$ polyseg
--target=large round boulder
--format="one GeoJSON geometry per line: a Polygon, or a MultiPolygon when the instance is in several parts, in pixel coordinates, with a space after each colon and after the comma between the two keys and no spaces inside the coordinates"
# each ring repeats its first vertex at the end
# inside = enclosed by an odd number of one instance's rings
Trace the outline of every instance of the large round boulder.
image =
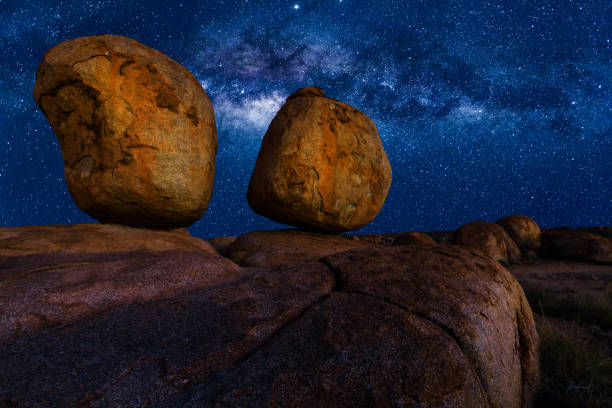
{"type": "Polygon", "coordinates": [[[126,37],[114,35],[101,35],[73,39],[56,45],[46,53],[38,70],[33,95],[56,134],[63,154],[66,180],[69,191],[78,207],[99,221],[157,228],[172,228],[190,225],[201,217],[207,208],[212,193],[217,145],[216,128],[212,103],[197,80],[187,69],[162,53],[126,37]]]}
{"type": "Polygon", "coordinates": [[[272,121],[263,141],[251,179],[247,195],[248,202],[255,212],[279,222],[300,227],[331,232],[342,232],[357,229],[370,223],[380,210],[386,198],[391,182],[391,168],[374,123],[363,113],[345,103],[327,97],[321,88],[309,87],[299,90],[291,95],[272,121]]]}
{"type": "Polygon", "coordinates": [[[511,215],[496,221],[497,225],[501,226],[516,244],[523,254],[534,255],[538,255],[541,245],[541,232],[539,227],[535,220],[530,217],[523,215],[511,215]]]}
{"type": "Polygon", "coordinates": [[[503,228],[496,224],[483,221],[475,221],[461,226],[454,234],[452,241],[455,244],[471,247],[479,250],[496,260],[502,262],[507,262],[517,260],[521,258],[521,253],[517,246],[503,228]]]}

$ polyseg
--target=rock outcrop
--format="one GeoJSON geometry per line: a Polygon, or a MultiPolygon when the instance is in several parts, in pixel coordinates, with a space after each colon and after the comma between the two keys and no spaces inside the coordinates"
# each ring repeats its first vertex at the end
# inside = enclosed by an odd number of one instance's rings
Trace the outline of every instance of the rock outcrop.
{"type": "Polygon", "coordinates": [[[525,407],[537,382],[537,340],[531,312],[516,281],[498,263],[476,251],[443,244],[434,246],[361,247],[299,264],[243,269],[227,259],[201,251],[174,250],[85,253],[58,252],[13,256],[0,260],[0,406],[173,407],[212,406],[338,406],[525,407]]]}
{"type": "Polygon", "coordinates": [[[247,195],[248,202],[256,213],[282,223],[310,229],[331,232],[343,232],[360,228],[372,221],[382,207],[391,183],[391,168],[374,123],[363,113],[345,103],[326,97],[321,88],[310,87],[299,90],[291,95],[272,121],[264,138],[251,179],[247,195]]]}
{"type": "Polygon", "coordinates": [[[227,253],[227,257],[241,266],[251,266],[264,267],[287,264],[292,264],[321,258],[328,255],[356,248],[369,248],[374,245],[366,241],[353,240],[333,235],[316,233],[294,230],[283,230],[277,231],[271,230],[269,231],[255,231],[243,234],[231,244],[227,253]]]}
{"type": "Polygon", "coordinates": [[[404,233],[396,237],[393,241],[393,246],[404,245],[410,245],[427,246],[436,245],[436,241],[425,233],[413,231],[404,233]]]}
{"type": "Polygon", "coordinates": [[[91,224],[55,225],[39,225],[19,227],[0,227],[0,259],[12,256],[20,256],[33,254],[58,252],[69,253],[90,253],[132,251],[153,250],[177,250],[200,251],[216,255],[215,249],[207,242],[199,238],[191,236],[187,230],[180,230],[162,231],[107,224],[91,224]]]}
{"type": "Polygon", "coordinates": [[[578,231],[571,229],[546,230],[542,234],[542,246],[541,253],[543,257],[580,260],[592,262],[607,263],[612,264],[612,240],[606,238],[602,235],[578,231]]]}
{"type": "Polygon", "coordinates": [[[521,258],[521,253],[517,246],[503,228],[496,224],[483,221],[474,221],[463,226],[456,230],[453,236],[453,244],[466,246],[477,249],[496,260],[502,262],[506,262],[517,260],[521,258]]]}
{"type": "Polygon", "coordinates": [[[114,35],[101,35],[73,39],[56,45],[46,53],[38,70],[33,95],[56,134],[62,150],[67,186],[77,206],[91,216],[103,222],[164,229],[186,226],[198,220],[206,210],[212,193],[217,145],[216,128],[212,103],[194,76],[181,65],[162,53],[126,37],[114,35]]]}
{"type": "Polygon", "coordinates": [[[534,257],[538,255],[541,247],[541,231],[534,219],[524,215],[511,215],[496,221],[496,224],[501,226],[517,245],[523,255],[526,256],[534,257]]]}

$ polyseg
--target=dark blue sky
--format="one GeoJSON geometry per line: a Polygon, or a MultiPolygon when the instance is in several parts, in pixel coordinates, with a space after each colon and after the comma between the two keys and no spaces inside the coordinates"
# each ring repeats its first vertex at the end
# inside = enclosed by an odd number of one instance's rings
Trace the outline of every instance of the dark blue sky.
{"type": "Polygon", "coordinates": [[[57,224],[93,221],[74,206],[65,186],[62,157],[55,135],[31,96],[37,68],[46,50],[58,43],[79,36],[107,33],[127,35],[172,57],[193,72],[213,101],[217,120],[219,148],[214,194],[207,213],[189,230],[204,238],[280,226],[253,213],[245,200],[246,191],[262,137],[271,119],[289,94],[305,85],[319,85],[330,96],[355,106],[374,119],[393,168],[393,184],[381,213],[363,232],[453,229],[476,218],[492,221],[515,212],[533,216],[542,227],[612,224],[612,5],[609,0],[503,1],[359,1],[355,0],[287,1],[274,0],[151,2],[0,0],[0,225],[57,224]]]}

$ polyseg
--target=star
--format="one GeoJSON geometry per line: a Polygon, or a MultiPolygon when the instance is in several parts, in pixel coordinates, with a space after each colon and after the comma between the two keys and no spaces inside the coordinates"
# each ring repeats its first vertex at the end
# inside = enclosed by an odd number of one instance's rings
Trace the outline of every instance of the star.
{"type": "Polygon", "coordinates": [[[293,9],[298,10],[300,7],[300,5],[298,4],[294,4],[293,7],[293,9]]]}

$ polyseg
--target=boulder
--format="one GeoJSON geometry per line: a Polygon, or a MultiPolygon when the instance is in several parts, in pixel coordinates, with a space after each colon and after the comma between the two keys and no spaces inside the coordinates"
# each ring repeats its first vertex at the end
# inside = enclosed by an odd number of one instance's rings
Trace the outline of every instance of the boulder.
{"type": "Polygon", "coordinates": [[[511,215],[496,221],[496,224],[501,226],[517,245],[523,255],[537,256],[539,253],[541,245],[541,231],[534,219],[524,215],[511,215]]]}
{"type": "Polygon", "coordinates": [[[410,245],[427,246],[436,245],[436,241],[425,233],[413,231],[404,233],[396,237],[393,242],[393,246],[404,245],[410,245]]]}
{"type": "Polygon", "coordinates": [[[496,224],[483,221],[474,221],[463,226],[454,233],[452,242],[457,245],[462,245],[477,249],[496,260],[505,263],[521,259],[521,253],[517,246],[503,228],[496,224]]]}
{"type": "Polygon", "coordinates": [[[380,210],[386,198],[391,182],[391,168],[374,124],[365,114],[342,102],[327,97],[321,88],[310,87],[299,90],[291,95],[272,121],[264,137],[247,193],[248,202],[256,213],[282,223],[310,229],[331,232],[343,232],[360,228],[371,222],[380,210]]]}
{"type": "Polygon", "coordinates": [[[162,231],[107,224],[92,224],[54,225],[42,225],[18,227],[0,227],[0,259],[7,257],[50,252],[89,253],[146,250],[170,250],[179,249],[217,254],[215,250],[207,241],[191,236],[187,230],[162,231]]]}
{"type": "Polygon", "coordinates": [[[318,259],[331,254],[357,248],[368,248],[373,245],[366,241],[348,239],[343,237],[327,234],[316,233],[294,230],[282,230],[278,231],[254,231],[243,234],[231,244],[227,253],[227,257],[241,266],[252,266],[263,267],[287,264],[291,264],[318,259]]]}
{"type": "Polygon", "coordinates": [[[119,35],[101,35],[73,39],[56,45],[46,53],[38,69],[33,94],[56,134],[62,150],[67,187],[77,206],[92,217],[104,222],[165,229],[190,225],[203,215],[211,198],[217,146],[215,121],[212,103],[194,76],[185,68],[167,56],[134,40],[119,35]]]}
{"type": "Polygon", "coordinates": [[[208,239],[207,241],[219,254],[223,256],[227,256],[227,253],[231,244],[238,238],[234,236],[219,236],[221,237],[216,237],[208,239]]]}
{"type": "Polygon", "coordinates": [[[519,284],[504,267],[478,251],[447,244],[428,247],[400,246],[383,249],[354,250],[329,256],[320,260],[336,273],[337,286],[341,292],[362,294],[395,306],[437,327],[453,338],[477,375],[490,407],[521,407],[529,405],[537,385],[539,369],[538,362],[538,339],[531,309],[519,284]]]}
{"type": "Polygon", "coordinates": [[[542,257],[580,260],[590,262],[608,263],[612,264],[612,241],[601,235],[569,229],[560,229],[558,230],[547,230],[542,233],[542,248],[541,253],[542,257]]]}

